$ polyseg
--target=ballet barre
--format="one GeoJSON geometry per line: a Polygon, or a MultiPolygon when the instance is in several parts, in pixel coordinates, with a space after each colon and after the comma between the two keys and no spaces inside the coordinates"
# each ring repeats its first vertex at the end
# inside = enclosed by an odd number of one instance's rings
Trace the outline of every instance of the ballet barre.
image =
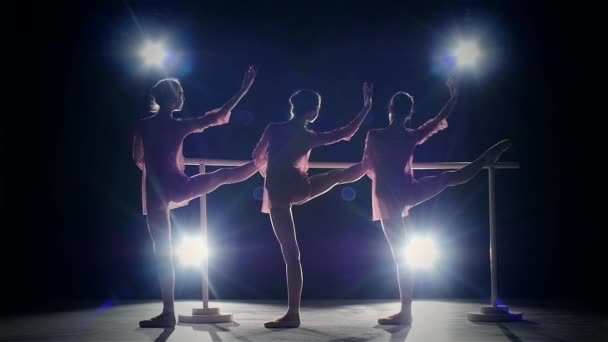
{"type": "MultiPolygon", "coordinates": [[[[522,313],[509,311],[508,306],[497,303],[498,290],[496,248],[496,198],[495,175],[497,169],[519,169],[519,164],[515,162],[497,162],[483,167],[488,170],[489,206],[490,250],[489,248],[491,276],[491,305],[482,305],[479,312],[467,312],[467,318],[472,321],[496,322],[501,321],[518,321],[522,319],[522,313]]],[[[203,308],[193,308],[191,316],[179,316],[179,321],[187,323],[212,323],[227,322],[232,320],[232,314],[220,314],[218,308],[209,308],[208,277],[208,258],[205,254],[202,264],[202,288],[203,308]]],[[[206,166],[233,167],[240,166],[250,162],[249,160],[206,159],[201,158],[185,158],[185,164],[191,166],[198,166],[200,173],[206,173],[206,166]]],[[[458,169],[470,163],[467,162],[447,162],[419,163],[413,162],[413,170],[443,170],[458,169]]],[[[201,195],[200,200],[200,215],[201,237],[206,248],[207,238],[207,226],[206,195],[201,195]]],[[[311,161],[308,168],[335,169],[346,168],[356,164],[351,162],[318,162],[311,161]]]]}

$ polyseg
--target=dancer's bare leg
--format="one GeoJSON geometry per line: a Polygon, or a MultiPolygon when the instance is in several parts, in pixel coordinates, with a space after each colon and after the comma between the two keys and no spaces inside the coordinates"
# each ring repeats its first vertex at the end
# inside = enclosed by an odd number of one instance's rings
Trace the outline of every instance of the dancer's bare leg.
{"type": "Polygon", "coordinates": [[[409,325],[412,321],[412,317],[411,308],[413,296],[413,276],[406,264],[402,250],[407,236],[402,216],[397,218],[387,219],[381,220],[382,227],[386,238],[390,246],[393,257],[397,270],[398,281],[401,303],[401,308],[398,313],[387,317],[378,319],[378,324],[398,324],[409,325]]]}
{"type": "Polygon", "coordinates": [[[334,170],[325,173],[314,175],[309,178],[310,184],[310,194],[306,199],[297,203],[300,204],[304,203],[325,193],[337,185],[351,183],[356,181],[364,175],[366,171],[364,168],[362,163],[358,163],[350,167],[344,169],[334,170]]]}
{"type": "Polygon", "coordinates": [[[225,184],[231,184],[240,182],[246,180],[256,173],[258,169],[253,162],[251,162],[241,166],[230,168],[223,168],[212,172],[196,175],[190,178],[183,188],[173,190],[176,194],[176,200],[179,201],[187,199],[192,199],[215,190],[219,187],[225,184]]]}
{"type": "Polygon", "coordinates": [[[303,278],[300,260],[300,252],[298,247],[293,219],[290,206],[288,205],[282,207],[277,207],[273,206],[270,210],[270,214],[271,220],[276,237],[280,244],[286,267],[288,294],[288,312],[282,317],[264,324],[265,328],[297,328],[300,324],[300,318],[299,314],[301,295],[303,283],[303,278]]]}
{"type": "Polygon", "coordinates": [[[148,222],[149,232],[153,242],[156,263],[159,279],[163,304],[163,310],[161,315],[140,322],[140,327],[146,328],[169,327],[175,326],[174,299],[174,291],[175,279],[172,254],[171,239],[171,231],[168,207],[156,209],[149,209],[147,218],[148,222]]]}
{"type": "Polygon", "coordinates": [[[435,176],[429,176],[421,178],[415,183],[406,204],[410,206],[414,206],[432,198],[444,190],[449,187],[466,183],[476,176],[482,169],[485,166],[496,162],[505,151],[511,147],[511,140],[503,140],[487,150],[476,160],[457,170],[451,171],[447,171],[435,176]]]}

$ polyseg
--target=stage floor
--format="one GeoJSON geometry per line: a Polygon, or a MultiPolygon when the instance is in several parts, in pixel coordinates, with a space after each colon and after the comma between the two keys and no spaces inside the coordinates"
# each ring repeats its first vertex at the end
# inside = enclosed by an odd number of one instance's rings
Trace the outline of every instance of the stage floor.
{"type": "MultiPolygon", "coordinates": [[[[137,321],[159,314],[161,303],[137,302],[102,306],[90,309],[3,317],[0,323],[0,341],[215,341],[349,341],[353,342],[378,341],[438,342],[443,341],[511,341],[557,341],[608,342],[608,317],[604,316],[530,306],[513,306],[511,311],[523,311],[525,321],[514,323],[472,323],[465,318],[468,311],[478,311],[480,303],[457,301],[440,301],[422,300],[413,302],[414,321],[411,327],[377,325],[377,318],[395,313],[399,306],[396,301],[319,301],[305,300],[301,315],[302,325],[299,329],[269,330],[264,328],[262,323],[282,315],[286,309],[285,302],[257,301],[212,301],[210,307],[219,307],[222,313],[234,313],[234,322],[208,325],[179,323],[174,329],[140,329],[137,321]]],[[[188,315],[192,307],[200,307],[201,303],[194,301],[179,301],[176,305],[176,313],[188,315]]]]}

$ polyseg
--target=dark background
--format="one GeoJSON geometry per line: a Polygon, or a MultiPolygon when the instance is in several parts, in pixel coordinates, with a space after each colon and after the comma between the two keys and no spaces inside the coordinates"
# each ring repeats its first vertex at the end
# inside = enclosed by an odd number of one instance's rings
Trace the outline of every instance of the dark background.
{"type": "MultiPolygon", "coordinates": [[[[375,82],[374,106],[359,133],[350,141],[312,151],[312,161],[359,161],[366,130],[387,125],[386,103],[393,92],[404,89],[416,96],[415,126],[433,116],[448,98],[441,56],[458,36],[478,36],[485,54],[479,70],[462,75],[462,96],[450,120],[450,128],[418,148],[415,161],[468,161],[502,138],[511,138],[515,144],[502,160],[519,162],[522,169],[497,172],[499,290],[501,298],[542,300],[551,303],[604,310],[603,246],[602,199],[603,169],[591,161],[602,159],[601,96],[606,67],[598,23],[588,18],[594,10],[523,3],[438,2],[419,5],[376,1],[357,5],[347,1],[276,3],[270,2],[200,4],[144,1],[95,4],[57,4],[13,10],[16,20],[4,29],[11,42],[6,51],[12,61],[6,67],[12,76],[5,86],[16,93],[6,98],[2,134],[3,171],[2,186],[4,284],[9,300],[3,311],[57,306],[88,300],[95,302],[161,298],[152,259],[152,248],[140,202],[140,173],[131,160],[131,131],[135,119],[145,113],[147,92],[156,81],[166,75],[180,77],[187,97],[183,116],[194,116],[221,105],[238,90],[246,65],[255,64],[261,70],[250,92],[234,112],[231,123],[187,138],[184,151],[187,157],[247,159],[267,123],[287,119],[289,95],[298,88],[314,88],[324,95],[320,118],[310,127],[326,131],[348,122],[361,109],[361,82],[375,82]],[[143,67],[137,51],[146,37],[164,37],[176,53],[167,73],[143,67]]],[[[397,298],[396,278],[389,251],[378,222],[371,222],[370,180],[366,178],[349,186],[339,186],[321,198],[294,209],[304,271],[303,298],[397,298]]],[[[244,183],[226,186],[207,196],[212,249],[211,278],[215,299],[285,299],[284,264],[267,215],[260,213],[259,191],[264,179],[256,175],[244,183]]],[[[489,299],[488,218],[487,177],[485,171],[468,184],[449,190],[413,210],[408,221],[416,232],[435,234],[444,254],[436,271],[417,276],[416,298],[470,298],[482,301],[489,299]]],[[[200,298],[200,271],[177,267],[176,298],[200,298]]],[[[173,211],[174,239],[197,231],[198,200],[187,207],[173,211]]]]}

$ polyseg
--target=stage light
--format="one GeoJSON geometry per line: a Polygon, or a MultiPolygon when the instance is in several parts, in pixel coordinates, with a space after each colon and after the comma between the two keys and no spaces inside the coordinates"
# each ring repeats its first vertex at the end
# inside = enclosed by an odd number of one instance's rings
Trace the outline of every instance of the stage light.
{"type": "Polygon", "coordinates": [[[208,249],[203,243],[200,237],[191,237],[187,238],[184,238],[179,245],[176,250],[176,254],[179,260],[181,265],[186,266],[200,266],[203,259],[209,255],[208,249]]]}
{"type": "Polygon", "coordinates": [[[158,41],[158,42],[147,41],[144,45],[140,52],[140,56],[144,59],[144,63],[147,65],[159,66],[163,66],[164,63],[168,55],[167,51],[165,50],[163,42],[158,41]]]}
{"type": "Polygon", "coordinates": [[[406,262],[411,269],[432,269],[439,256],[438,248],[432,238],[428,237],[413,237],[404,250],[404,255],[406,262]]]}
{"type": "Polygon", "coordinates": [[[481,55],[481,52],[476,41],[470,40],[462,40],[453,51],[454,56],[459,67],[471,67],[476,65],[478,59],[481,55]]]}

